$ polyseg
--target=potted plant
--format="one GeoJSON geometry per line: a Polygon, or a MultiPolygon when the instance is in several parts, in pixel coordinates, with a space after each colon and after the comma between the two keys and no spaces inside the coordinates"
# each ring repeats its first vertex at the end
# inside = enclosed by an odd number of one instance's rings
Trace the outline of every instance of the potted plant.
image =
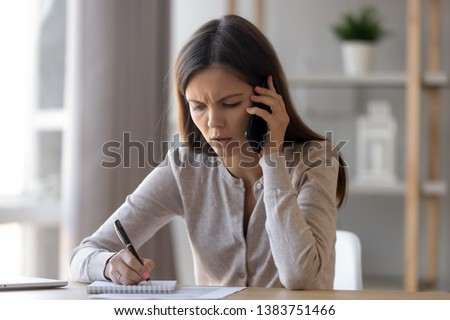
{"type": "Polygon", "coordinates": [[[336,36],[341,42],[344,69],[345,73],[352,75],[366,73],[372,70],[374,45],[389,33],[382,25],[382,18],[377,9],[372,6],[365,6],[355,13],[350,12],[344,13],[338,22],[332,26],[332,30],[336,36]]]}

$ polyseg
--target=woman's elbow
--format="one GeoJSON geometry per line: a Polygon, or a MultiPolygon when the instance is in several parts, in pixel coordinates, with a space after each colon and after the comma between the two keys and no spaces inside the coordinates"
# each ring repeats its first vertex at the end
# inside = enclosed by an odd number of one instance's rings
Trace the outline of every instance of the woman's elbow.
{"type": "Polygon", "coordinates": [[[317,289],[316,286],[317,280],[316,282],[317,276],[312,275],[310,274],[307,276],[302,276],[297,273],[295,274],[289,274],[282,276],[280,276],[280,281],[283,286],[287,289],[292,290],[300,290],[317,289]]]}

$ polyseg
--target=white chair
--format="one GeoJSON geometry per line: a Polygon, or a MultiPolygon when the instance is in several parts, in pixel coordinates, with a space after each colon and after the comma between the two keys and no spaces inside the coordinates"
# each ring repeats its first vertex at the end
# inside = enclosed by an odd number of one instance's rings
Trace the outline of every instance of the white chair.
{"type": "Polygon", "coordinates": [[[363,290],[361,259],[361,246],[360,241],[357,235],[349,231],[337,230],[336,234],[337,238],[335,247],[336,251],[335,276],[334,281],[334,289],[337,290],[363,290]]]}

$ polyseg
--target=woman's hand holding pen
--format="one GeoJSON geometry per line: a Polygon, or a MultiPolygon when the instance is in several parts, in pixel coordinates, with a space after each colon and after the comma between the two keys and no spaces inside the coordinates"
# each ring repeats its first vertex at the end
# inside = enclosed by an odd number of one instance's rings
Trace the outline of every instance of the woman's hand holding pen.
{"type": "Polygon", "coordinates": [[[128,249],[123,249],[109,259],[105,267],[105,272],[104,270],[105,277],[117,284],[130,285],[136,284],[146,279],[150,279],[150,271],[154,268],[154,264],[153,260],[141,258],[142,264],[128,249]]]}
{"type": "Polygon", "coordinates": [[[267,77],[267,88],[255,87],[255,90],[258,95],[251,95],[251,101],[262,103],[270,107],[272,113],[269,112],[260,108],[255,107],[247,108],[247,112],[250,114],[255,114],[263,118],[267,122],[268,130],[262,150],[262,155],[265,154],[281,151],[283,146],[285,133],[290,120],[288,115],[286,109],[282,96],[277,93],[274,85],[272,76],[267,77]]]}

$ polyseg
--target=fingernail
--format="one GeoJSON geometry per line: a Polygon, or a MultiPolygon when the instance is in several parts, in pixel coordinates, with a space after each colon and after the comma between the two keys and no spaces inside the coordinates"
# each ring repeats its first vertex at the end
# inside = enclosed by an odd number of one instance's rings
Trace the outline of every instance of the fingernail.
{"type": "Polygon", "coordinates": [[[143,273],[144,280],[145,279],[151,278],[150,277],[150,276],[148,272],[147,271],[143,273]]]}

